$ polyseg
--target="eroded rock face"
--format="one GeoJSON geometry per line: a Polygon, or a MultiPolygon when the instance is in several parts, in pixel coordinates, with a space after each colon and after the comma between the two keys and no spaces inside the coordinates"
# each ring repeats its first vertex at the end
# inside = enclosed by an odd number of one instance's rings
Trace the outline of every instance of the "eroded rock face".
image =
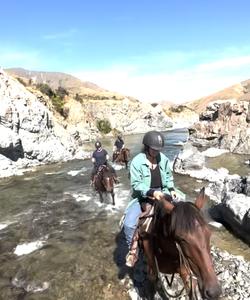
{"type": "Polygon", "coordinates": [[[82,152],[81,148],[84,142],[100,138],[101,134],[98,130],[97,125],[97,120],[107,120],[111,123],[111,128],[118,130],[125,134],[141,133],[151,130],[165,130],[172,125],[171,119],[166,116],[160,105],[154,107],[147,103],[142,103],[136,100],[126,98],[98,100],[90,99],[85,99],[81,103],[72,98],[67,99],[64,109],[68,113],[66,118],[53,111],[53,106],[50,100],[37,91],[30,88],[31,92],[24,87],[20,82],[9,76],[1,69],[0,74],[0,153],[1,157],[0,176],[10,176],[15,174],[19,174],[19,169],[28,167],[44,163],[63,161],[74,158],[86,158],[90,154],[82,152]]]}
{"type": "Polygon", "coordinates": [[[68,159],[72,157],[76,149],[74,142],[66,132],[64,134],[68,136],[67,143],[62,143],[59,137],[54,130],[55,123],[52,115],[45,105],[40,102],[35,95],[26,90],[24,86],[1,71],[0,78],[0,148],[1,160],[6,172],[0,172],[2,176],[8,176],[11,169],[16,175],[15,169],[23,168],[29,166],[47,162],[55,162],[68,159]],[[7,169],[6,166],[12,166],[7,169]]]}
{"type": "Polygon", "coordinates": [[[218,146],[216,147],[227,149],[232,152],[242,154],[250,154],[250,116],[249,118],[250,110],[250,101],[239,101],[231,100],[229,101],[220,101],[214,102],[207,106],[207,110],[200,115],[200,121],[191,127],[191,140],[198,145],[205,146],[218,146]]]}
{"type": "Polygon", "coordinates": [[[176,159],[173,168],[174,172],[181,174],[188,175],[197,179],[206,180],[210,182],[206,189],[206,193],[214,203],[211,213],[215,220],[224,224],[231,228],[231,230],[244,240],[250,243],[250,176],[246,177],[243,177],[236,174],[230,175],[227,169],[222,168],[215,170],[210,169],[205,166],[205,157],[206,151],[202,152],[198,151],[196,148],[189,144],[186,144],[181,152],[176,159]]]}

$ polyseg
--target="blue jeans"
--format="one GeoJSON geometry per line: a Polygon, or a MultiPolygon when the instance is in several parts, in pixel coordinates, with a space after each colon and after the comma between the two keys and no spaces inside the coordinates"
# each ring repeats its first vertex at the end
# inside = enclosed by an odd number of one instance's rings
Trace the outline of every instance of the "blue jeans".
{"type": "Polygon", "coordinates": [[[127,209],[125,213],[125,217],[123,225],[124,232],[127,244],[129,248],[130,248],[133,236],[138,223],[138,219],[141,213],[141,207],[139,201],[137,200],[127,207],[127,209]]]}

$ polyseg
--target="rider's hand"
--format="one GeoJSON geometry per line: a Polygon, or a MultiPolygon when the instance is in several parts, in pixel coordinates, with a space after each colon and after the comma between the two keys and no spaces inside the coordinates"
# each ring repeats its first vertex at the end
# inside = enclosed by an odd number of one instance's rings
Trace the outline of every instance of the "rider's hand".
{"type": "Polygon", "coordinates": [[[173,199],[176,199],[177,197],[177,195],[175,191],[173,189],[170,193],[173,199]]]}
{"type": "Polygon", "coordinates": [[[165,196],[163,195],[165,194],[160,191],[154,191],[153,195],[154,199],[159,200],[163,200],[165,196]]]}

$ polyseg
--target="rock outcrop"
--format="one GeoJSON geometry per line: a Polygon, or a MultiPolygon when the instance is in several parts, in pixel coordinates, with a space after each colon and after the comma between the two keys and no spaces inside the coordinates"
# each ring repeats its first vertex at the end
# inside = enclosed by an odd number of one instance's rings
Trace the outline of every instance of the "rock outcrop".
{"type": "Polygon", "coordinates": [[[44,163],[48,163],[61,161],[69,159],[74,156],[76,149],[76,144],[74,140],[66,131],[63,127],[58,124],[51,113],[45,105],[39,101],[37,97],[31,93],[21,84],[1,71],[0,78],[0,155],[1,164],[0,171],[0,176],[8,176],[14,174],[19,174],[19,169],[44,163]],[[65,140],[63,143],[60,136],[56,134],[55,128],[59,128],[64,132],[65,140]]]}
{"type": "Polygon", "coordinates": [[[190,128],[191,138],[192,142],[197,145],[210,147],[213,146],[229,150],[230,152],[242,154],[250,154],[250,101],[241,101],[231,100],[229,101],[218,101],[210,103],[205,111],[200,114],[200,121],[195,124],[190,128]]]}
{"type": "Polygon", "coordinates": [[[197,179],[209,181],[209,185],[206,189],[206,194],[209,195],[210,199],[214,201],[214,205],[211,210],[211,214],[215,220],[222,223],[230,228],[235,233],[245,241],[250,244],[250,176],[246,177],[242,177],[236,174],[232,175],[229,174],[228,170],[221,168],[217,170],[213,170],[206,167],[205,162],[204,152],[201,152],[191,145],[187,143],[184,147],[183,151],[177,157],[173,166],[175,172],[181,174],[188,175],[197,179]]]}

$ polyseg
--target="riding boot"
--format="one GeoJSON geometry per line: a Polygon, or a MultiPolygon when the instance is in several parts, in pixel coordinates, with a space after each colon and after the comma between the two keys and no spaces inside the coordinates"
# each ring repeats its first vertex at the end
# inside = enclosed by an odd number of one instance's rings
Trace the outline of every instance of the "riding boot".
{"type": "Polygon", "coordinates": [[[133,236],[130,249],[126,257],[126,266],[131,267],[133,267],[137,261],[138,260],[138,256],[139,250],[138,248],[139,232],[137,227],[136,229],[133,236]]]}

